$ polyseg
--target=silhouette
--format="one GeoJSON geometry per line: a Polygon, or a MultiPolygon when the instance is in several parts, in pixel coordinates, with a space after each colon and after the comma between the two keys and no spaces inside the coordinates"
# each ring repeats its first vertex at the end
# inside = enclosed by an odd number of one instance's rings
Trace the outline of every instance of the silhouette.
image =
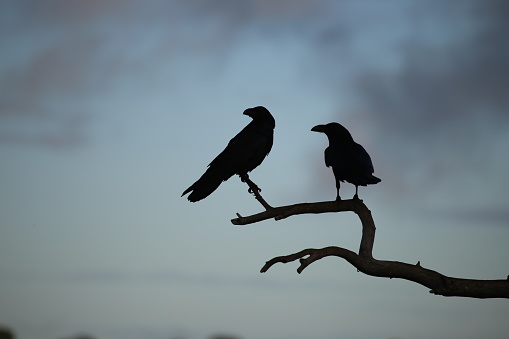
{"type": "Polygon", "coordinates": [[[310,130],[312,131],[325,133],[329,141],[329,146],[325,150],[325,163],[327,167],[332,167],[335,179],[337,193],[336,200],[341,200],[339,193],[340,186],[340,182],[345,181],[355,185],[356,189],[354,199],[358,199],[358,186],[365,186],[378,183],[382,180],[372,175],[374,171],[373,165],[370,156],[363,147],[354,141],[349,131],[339,123],[334,122],[324,125],[317,125],[310,130]]]}
{"type": "Polygon", "coordinates": [[[6,327],[0,326],[0,339],[14,339],[15,337],[15,336],[14,332],[10,329],[6,327]]]}
{"type": "Polygon", "coordinates": [[[205,173],[193,184],[183,192],[182,196],[191,192],[187,200],[194,202],[201,200],[205,198],[217,189],[222,182],[227,180],[235,174],[239,175],[242,181],[249,180],[248,172],[259,166],[271,150],[273,142],[273,131],[275,127],[275,120],[267,109],[261,106],[247,109],[242,113],[254,119],[249,124],[232,139],[231,139],[226,147],[209,165],[205,173]]]}

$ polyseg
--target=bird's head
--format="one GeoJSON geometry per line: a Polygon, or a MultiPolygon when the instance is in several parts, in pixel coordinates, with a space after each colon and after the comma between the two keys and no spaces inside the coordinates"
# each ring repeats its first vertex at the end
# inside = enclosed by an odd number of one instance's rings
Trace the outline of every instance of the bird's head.
{"type": "Polygon", "coordinates": [[[252,118],[255,121],[266,122],[264,123],[270,124],[273,128],[275,125],[275,121],[272,115],[271,114],[265,107],[261,106],[256,106],[258,107],[249,108],[244,111],[243,114],[248,116],[252,118]]]}
{"type": "Polygon", "coordinates": [[[353,140],[349,131],[344,127],[340,124],[335,122],[332,122],[327,124],[314,126],[310,131],[319,132],[326,134],[330,141],[332,139],[341,140],[349,140],[347,141],[353,140]]]}

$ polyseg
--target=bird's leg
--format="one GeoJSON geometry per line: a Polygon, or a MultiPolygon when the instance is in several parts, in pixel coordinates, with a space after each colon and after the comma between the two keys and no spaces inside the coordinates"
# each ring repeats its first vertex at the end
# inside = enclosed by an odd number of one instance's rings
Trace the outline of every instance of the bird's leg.
{"type": "Polygon", "coordinates": [[[354,199],[355,199],[359,200],[358,193],[358,185],[355,185],[356,191],[355,190],[355,194],[353,198],[354,199]]]}
{"type": "Polygon", "coordinates": [[[249,187],[248,192],[252,194],[254,194],[255,190],[258,192],[261,192],[261,189],[252,181],[250,179],[247,173],[245,174],[239,175],[239,176],[241,179],[241,181],[247,183],[249,187]]]}
{"type": "Polygon", "coordinates": [[[264,206],[266,210],[272,209],[272,208],[263,198],[260,194],[261,189],[252,181],[250,179],[246,172],[246,174],[239,175],[241,181],[247,183],[249,187],[248,192],[254,195],[257,200],[264,206]]]}
{"type": "Polygon", "coordinates": [[[340,185],[340,181],[338,180],[336,180],[336,188],[337,192],[336,201],[341,201],[341,198],[339,194],[340,185]]]}

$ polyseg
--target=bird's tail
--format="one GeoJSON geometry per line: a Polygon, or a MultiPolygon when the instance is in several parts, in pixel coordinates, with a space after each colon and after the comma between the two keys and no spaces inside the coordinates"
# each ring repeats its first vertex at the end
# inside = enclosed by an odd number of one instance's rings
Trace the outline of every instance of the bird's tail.
{"type": "Polygon", "coordinates": [[[376,184],[382,181],[381,180],[381,179],[373,175],[371,175],[370,182],[367,184],[376,184]]]}
{"type": "Polygon", "coordinates": [[[209,167],[205,173],[192,185],[183,192],[182,196],[190,192],[192,193],[188,197],[189,202],[196,202],[205,198],[217,189],[222,182],[228,179],[231,175],[225,178],[222,176],[214,172],[213,168],[209,167]]]}

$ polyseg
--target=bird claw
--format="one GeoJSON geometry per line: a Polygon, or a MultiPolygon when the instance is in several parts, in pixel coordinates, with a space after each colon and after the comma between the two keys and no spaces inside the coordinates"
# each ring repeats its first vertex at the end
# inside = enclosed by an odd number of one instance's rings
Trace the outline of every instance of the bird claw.
{"type": "MultiPolygon", "coordinates": [[[[248,190],[249,193],[254,195],[256,193],[252,190],[251,186],[248,190]]],[[[262,190],[256,185],[255,184],[255,188],[257,192],[261,192],[262,190]]]]}

